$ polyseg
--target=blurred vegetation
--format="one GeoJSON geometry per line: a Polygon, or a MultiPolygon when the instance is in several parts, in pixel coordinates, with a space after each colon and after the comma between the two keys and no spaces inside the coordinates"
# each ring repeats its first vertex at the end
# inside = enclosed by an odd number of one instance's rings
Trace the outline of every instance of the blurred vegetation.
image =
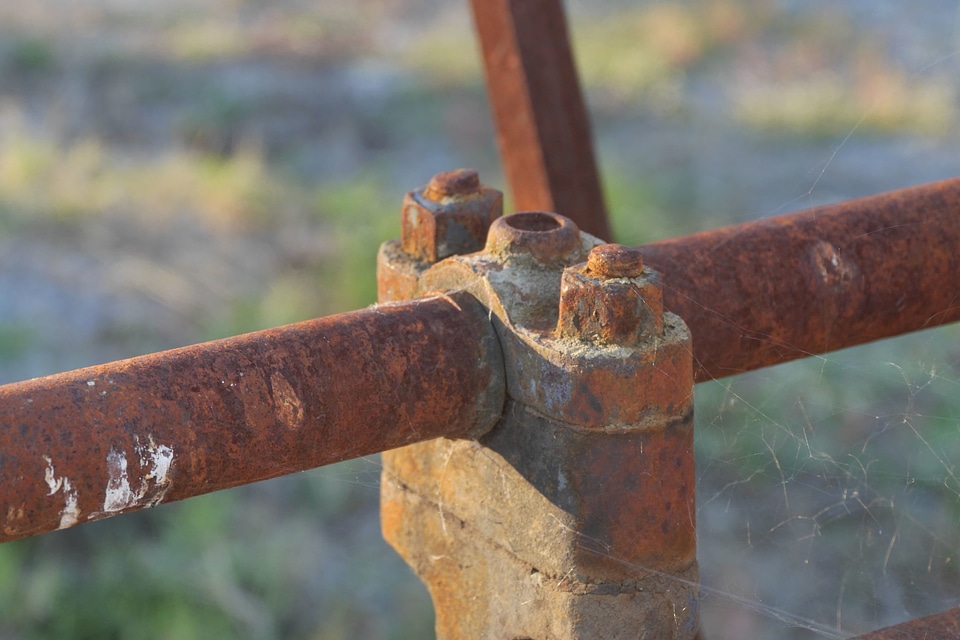
{"type": "MultiPolygon", "coordinates": [[[[376,501],[376,459],[354,462],[0,547],[0,636],[12,638],[429,638],[433,622],[426,594],[369,525],[376,501]],[[346,556],[340,538],[355,542],[346,556]]],[[[375,257],[379,242],[398,235],[398,205],[403,192],[379,165],[319,180],[295,171],[296,160],[274,154],[236,131],[269,107],[214,86],[192,92],[174,126],[180,143],[160,149],[115,146],[108,136],[93,133],[62,140],[27,123],[5,128],[0,146],[0,238],[32,231],[55,234],[132,221],[144,232],[186,223],[213,236],[288,244],[263,282],[212,302],[199,321],[198,338],[214,338],[363,306],[375,301],[375,257]]],[[[739,73],[723,76],[726,101],[715,108],[759,135],[837,137],[856,131],[938,134],[957,123],[955,86],[899,67],[836,14],[800,26],[783,24],[768,0],[648,3],[632,9],[571,15],[574,44],[592,103],[601,114],[617,117],[628,109],[685,116],[689,76],[730,63],[739,73]],[[765,38],[775,41],[772,56],[760,47],[765,38]]],[[[951,461],[960,458],[953,384],[930,368],[874,374],[886,362],[924,363],[938,343],[924,336],[887,344],[866,357],[856,350],[698,388],[697,452],[702,467],[756,498],[786,477],[815,485],[826,478],[907,506],[940,499],[955,507],[960,491],[951,461]],[[931,415],[938,425],[922,442],[908,425],[931,415]]],[[[363,119],[385,137],[413,138],[435,129],[470,129],[449,113],[452,100],[480,95],[483,80],[474,44],[464,36],[469,21],[462,6],[418,26],[415,38],[378,38],[378,22],[392,19],[389,10],[370,2],[339,6],[330,2],[295,15],[269,11],[268,3],[226,3],[228,13],[263,10],[262,20],[232,19],[201,6],[162,18],[145,16],[152,35],[143,45],[185,74],[197,67],[236,64],[269,55],[326,68],[354,56],[387,59],[404,69],[401,85],[363,119]]],[[[658,182],[639,179],[614,159],[604,160],[606,190],[618,240],[640,244],[694,225],[684,176],[658,182]]],[[[40,35],[11,39],[0,51],[0,67],[14,79],[58,72],[65,55],[52,39],[40,35]]],[[[98,74],[134,69],[139,100],[163,102],[180,90],[168,77],[153,77],[122,51],[96,58],[98,74]]],[[[40,339],[30,325],[0,325],[0,361],[16,361],[40,339]]],[[[933,523],[915,539],[956,539],[956,518],[933,523]]],[[[170,264],[156,259],[141,279],[161,279],[170,264]]],[[[89,19],[124,28],[124,20],[106,13],[89,19]]],[[[817,526],[843,526],[851,520],[825,518],[817,526]]],[[[705,228],[725,221],[718,218],[695,223],[705,228]]]]}

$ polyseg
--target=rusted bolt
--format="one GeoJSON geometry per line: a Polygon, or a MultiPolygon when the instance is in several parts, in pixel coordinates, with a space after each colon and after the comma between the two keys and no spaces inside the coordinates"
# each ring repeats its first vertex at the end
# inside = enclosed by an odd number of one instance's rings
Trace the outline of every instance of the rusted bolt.
{"type": "Polygon", "coordinates": [[[633,278],[641,276],[644,270],[642,255],[639,249],[618,244],[603,244],[593,248],[588,256],[587,263],[588,272],[600,278],[633,278]]]}
{"type": "Polygon", "coordinates": [[[434,175],[423,191],[423,196],[428,199],[439,203],[443,198],[461,195],[467,195],[477,192],[480,188],[479,173],[471,169],[459,169],[434,175]]]}
{"type": "Polygon", "coordinates": [[[491,226],[487,239],[485,250],[489,253],[497,255],[531,255],[542,263],[549,264],[567,259],[572,252],[580,250],[580,231],[572,220],[558,214],[538,211],[517,213],[497,220],[491,226]]]}
{"type": "Polygon", "coordinates": [[[433,177],[428,185],[420,190],[408,192],[404,197],[402,211],[401,246],[404,252],[417,259],[429,263],[434,263],[450,256],[474,252],[483,248],[488,229],[493,221],[502,215],[502,193],[497,190],[481,185],[477,171],[469,169],[460,169],[439,174],[433,177]]]}
{"type": "Polygon", "coordinates": [[[660,336],[662,332],[662,289],[655,272],[643,268],[642,257],[635,248],[609,244],[595,247],[589,255],[586,263],[566,268],[562,274],[557,333],[561,338],[572,338],[601,345],[635,346],[647,339],[660,336]]]}

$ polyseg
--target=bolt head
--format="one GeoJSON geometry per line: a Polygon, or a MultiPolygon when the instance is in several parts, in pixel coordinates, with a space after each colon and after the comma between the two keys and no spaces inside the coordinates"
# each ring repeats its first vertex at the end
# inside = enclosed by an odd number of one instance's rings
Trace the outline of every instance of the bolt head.
{"type": "Polygon", "coordinates": [[[587,271],[599,278],[635,278],[643,275],[644,269],[642,254],[638,248],[615,244],[603,244],[593,248],[588,256],[587,263],[587,271]]]}
{"type": "Polygon", "coordinates": [[[458,169],[437,174],[433,177],[423,191],[423,195],[426,199],[438,202],[447,197],[470,195],[477,192],[481,187],[478,172],[472,169],[458,169]]]}
{"type": "Polygon", "coordinates": [[[401,213],[401,245],[404,252],[417,259],[429,263],[434,263],[450,256],[475,252],[483,248],[490,225],[502,215],[503,197],[500,191],[481,185],[476,170],[461,169],[436,175],[427,186],[417,191],[408,192],[404,198],[401,213]]]}
{"type": "Polygon", "coordinates": [[[571,338],[600,345],[614,345],[626,347],[634,347],[651,338],[661,336],[663,329],[662,289],[654,272],[648,270],[636,277],[598,275],[588,263],[565,268],[562,277],[557,335],[562,338],[571,338]]]}

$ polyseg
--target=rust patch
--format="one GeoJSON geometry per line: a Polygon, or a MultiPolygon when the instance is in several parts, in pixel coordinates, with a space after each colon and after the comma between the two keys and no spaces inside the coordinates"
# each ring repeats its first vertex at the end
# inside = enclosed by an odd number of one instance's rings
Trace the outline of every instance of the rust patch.
{"type": "Polygon", "coordinates": [[[381,451],[417,441],[446,435],[474,437],[492,427],[500,413],[504,396],[504,378],[499,345],[484,309],[467,293],[377,307],[0,387],[0,514],[6,514],[0,542],[381,451]]]}
{"type": "Polygon", "coordinates": [[[462,169],[436,175],[426,187],[407,193],[403,201],[401,212],[401,245],[404,252],[414,259],[431,264],[450,256],[478,251],[483,247],[490,224],[502,214],[503,194],[497,190],[481,185],[476,171],[462,169]]]}
{"type": "Polygon", "coordinates": [[[640,248],[646,263],[661,273],[665,308],[681,316],[693,332],[697,381],[709,380],[947,323],[960,319],[960,179],[953,179],[833,205],[746,223],[646,245],[640,248]]]}
{"type": "Polygon", "coordinates": [[[525,211],[498,219],[491,225],[485,247],[486,253],[504,259],[517,256],[530,256],[546,265],[556,265],[570,259],[571,253],[579,250],[581,246],[580,231],[573,221],[563,216],[542,211],[525,211]]]}

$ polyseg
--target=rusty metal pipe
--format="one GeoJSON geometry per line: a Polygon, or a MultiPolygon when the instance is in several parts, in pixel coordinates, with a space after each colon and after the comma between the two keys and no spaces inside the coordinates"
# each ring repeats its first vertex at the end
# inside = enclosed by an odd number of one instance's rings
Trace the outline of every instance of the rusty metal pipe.
{"type": "Polygon", "coordinates": [[[956,607],[937,614],[915,619],[890,627],[885,628],[858,636],[858,640],[915,640],[920,638],[939,639],[956,638],[960,637],[960,607],[956,607]]]}
{"type": "Polygon", "coordinates": [[[462,293],[376,307],[0,387],[0,543],[113,515],[369,454],[440,436],[477,436],[493,426],[503,409],[505,382],[499,345],[484,310],[474,298],[462,293]]]}
{"type": "Polygon", "coordinates": [[[498,134],[497,138],[505,174],[517,210],[540,210],[557,212],[572,219],[581,229],[606,240],[612,240],[592,145],[590,122],[581,91],[570,45],[566,20],[561,0],[471,0],[474,22],[482,50],[490,103],[498,134]]]}
{"type": "Polygon", "coordinates": [[[643,261],[661,273],[664,285],[664,307],[682,317],[692,331],[697,381],[708,380],[960,320],[960,179],[953,179],[737,225],[642,246],[643,261]]]}

